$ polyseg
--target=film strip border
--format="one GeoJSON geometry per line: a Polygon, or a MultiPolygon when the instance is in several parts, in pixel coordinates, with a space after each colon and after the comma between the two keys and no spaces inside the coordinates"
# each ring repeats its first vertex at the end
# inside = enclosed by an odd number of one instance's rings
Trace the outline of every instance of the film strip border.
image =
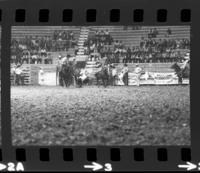
{"type": "MultiPolygon", "coordinates": [[[[145,156],[145,152],[144,154],[145,149],[141,147],[131,147],[132,149],[132,156],[133,160],[138,161],[144,161],[146,157],[145,156]]],[[[68,147],[61,147],[60,150],[60,154],[61,154],[64,161],[73,161],[74,159],[74,151],[75,149],[68,147]]],[[[50,153],[51,152],[49,148],[41,147],[41,148],[34,150],[39,153],[38,154],[38,159],[36,160],[45,161],[49,161],[51,160],[50,153]]],[[[168,152],[167,148],[163,147],[159,147],[154,149],[155,156],[156,154],[157,156],[157,160],[160,161],[168,161],[168,152]]],[[[96,161],[98,160],[97,151],[96,147],[89,147],[85,149],[86,155],[86,160],[89,161],[96,161]]],[[[14,159],[17,161],[27,161],[26,149],[22,147],[16,147],[14,150],[16,158],[14,159]]],[[[110,160],[113,161],[120,161],[121,159],[120,148],[116,147],[114,147],[109,149],[110,156],[110,160]]],[[[184,148],[180,148],[180,160],[185,161],[191,161],[191,149],[186,147],[184,148]]],[[[4,160],[2,156],[2,149],[0,149],[0,161],[4,160]]]]}
{"type": "MultiPolygon", "coordinates": [[[[188,24],[192,26],[192,35],[195,36],[199,35],[199,31],[197,25],[198,18],[197,14],[199,6],[197,1],[180,1],[176,0],[172,2],[163,1],[162,4],[157,1],[146,2],[146,0],[142,1],[133,1],[131,5],[131,1],[112,1],[108,4],[95,1],[95,5],[92,1],[79,2],[76,0],[71,3],[67,2],[63,5],[59,2],[53,6],[48,2],[33,1],[28,5],[25,1],[7,2],[0,2],[0,25],[2,25],[2,58],[10,55],[9,45],[4,45],[10,41],[11,26],[18,25],[95,25],[129,25],[133,24],[142,25],[183,25],[188,24]]],[[[198,133],[199,128],[198,123],[198,117],[192,114],[191,121],[192,132],[191,137],[191,147],[180,147],[176,146],[172,147],[165,146],[159,147],[145,147],[141,146],[137,147],[110,147],[88,147],[84,146],[76,147],[50,147],[46,146],[26,147],[15,147],[11,145],[11,128],[10,119],[8,107],[7,103],[2,102],[2,126],[2,148],[0,151],[0,162],[5,163],[12,161],[24,163],[25,169],[30,170],[84,170],[84,165],[94,162],[100,163],[104,165],[107,163],[111,163],[113,170],[177,170],[179,164],[188,161],[194,162],[198,165],[199,153],[199,148],[198,133]]],[[[198,42],[198,37],[192,37],[192,56],[198,53],[198,46],[194,44],[198,42]]],[[[2,98],[9,98],[9,89],[2,85],[2,98]]],[[[2,60],[2,66],[9,67],[9,60],[2,60]]],[[[2,69],[3,74],[8,74],[8,70],[2,69]]],[[[198,106],[193,106],[193,113],[197,110],[198,106]]],[[[195,82],[194,90],[200,87],[195,82]]],[[[2,80],[10,81],[4,76],[2,80]]],[[[197,93],[191,92],[193,98],[197,93]]],[[[192,63],[192,67],[195,68],[195,63],[192,63]]]]}
{"type": "MultiPolygon", "coordinates": [[[[43,23],[50,22],[52,17],[51,11],[48,9],[39,9],[37,14],[35,15],[38,16],[38,22],[43,23]]],[[[13,16],[14,22],[18,23],[22,23],[26,21],[29,16],[27,16],[27,14],[26,9],[16,9],[13,16]]],[[[167,9],[157,9],[155,12],[155,19],[157,23],[160,23],[167,22],[168,17],[168,13],[167,9]]],[[[87,9],[84,15],[85,15],[85,21],[88,23],[92,23],[97,22],[97,17],[98,11],[95,9],[87,9]]],[[[70,23],[68,22],[73,22],[74,16],[77,14],[74,14],[73,9],[63,9],[62,12],[61,22],[65,22],[70,23]]],[[[120,9],[110,9],[108,13],[108,18],[110,23],[116,23],[120,22],[120,9]]],[[[133,22],[140,23],[140,22],[144,22],[144,10],[142,9],[134,9],[133,11],[132,18],[133,22]]],[[[180,12],[179,16],[180,22],[187,23],[191,21],[191,10],[189,9],[181,9],[180,12]]],[[[0,22],[2,19],[2,9],[0,9],[0,22]]]]}
{"type": "MultiPolygon", "coordinates": [[[[181,148],[176,148],[168,147],[170,148],[160,147],[106,147],[108,148],[100,147],[61,147],[57,148],[51,147],[29,147],[25,148],[21,147],[14,147],[12,151],[13,157],[15,157],[13,162],[9,162],[17,165],[17,163],[22,163],[24,168],[25,169],[29,170],[28,168],[30,167],[34,168],[30,170],[62,170],[64,168],[67,170],[80,170],[85,168],[92,163],[98,164],[103,166],[101,169],[105,171],[104,169],[112,169],[107,171],[124,170],[124,171],[137,170],[175,170],[184,162],[189,162],[192,160],[191,156],[191,152],[190,148],[185,147],[181,148]],[[176,152],[179,151],[181,155],[177,154],[175,158],[173,153],[178,153],[176,152]],[[105,165],[110,165],[109,168],[105,165]],[[61,167],[56,167],[57,164],[61,167]],[[170,164],[173,167],[169,167],[170,164]],[[47,167],[45,166],[50,165],[47,167]]],[[[2,163],[6,163],[2,158],[0,149],[0,158],[2,163]]]]}

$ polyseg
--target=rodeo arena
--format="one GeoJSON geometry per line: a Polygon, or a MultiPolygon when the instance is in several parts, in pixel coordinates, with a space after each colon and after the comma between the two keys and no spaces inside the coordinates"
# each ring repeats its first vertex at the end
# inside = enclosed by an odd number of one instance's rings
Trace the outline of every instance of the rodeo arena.
{"type": "Polygon", "coordinates": [[[12,28],[11,53],[11,104],[13,145],[20,145],[132,145],[190,145],[190,92],[189,88],[190,66],[190,26],[185,26],[17,26],[12,28]]]}

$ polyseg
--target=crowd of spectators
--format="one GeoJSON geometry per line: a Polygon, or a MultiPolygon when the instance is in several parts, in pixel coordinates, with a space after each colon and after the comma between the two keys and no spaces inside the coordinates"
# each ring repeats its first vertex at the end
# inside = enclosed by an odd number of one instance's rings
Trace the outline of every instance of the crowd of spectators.
{"type": "MultiPolygon", "coordinates": [[[[131,28],[133,29],[131,30],[141,30],[142,26],[135,25],[137,26],[133,25],[131,28]]],[[[131,27],[129,26],[124,26],[123,29],[126,30],[131,27]]]]}
{"type": "Polygon", "coordinates": [[[53,58],[50,52],[46,52],[46,50],[44,49],[41,50],[41,52],[34,51],[30,52],[27,50],[22,51],[18,49],[17,48],[17,52],[11,56],[11,63],[20,64],[26,63],[27,64],[52,64],[53,62],[53,58]]]}
{"type": "Polygon", "coordinates": [[[114,46],[114,49],[108,48],[108,47],[103,50],[105,50],[104,52],[100,52],[102,56],[103,57],[107,57],[109,63],[119,63],[121,58],[122,59],[124,63],[135,63],[156,62],[168,62],[181,61],[183,57],[182,53],[181,55],[181,50],[184,49],[190,50],[190,43],[189,39],[181,39],[176,40],[172,39],[166,40],[167,39],[162,40],[162,39],[157,40],[151,39],[146,39],[148,40],[141,41],[141,42],[140,46],[133,46],[132,48],[128,47],[124,47],[123,44],[120,49],[114,46]]]}
{"type": "Polygon", "coordinates": [[[77,41],[74,37],[74,33],[71,31],[59,31],[55,30],[52,36],[30,36],[26,36],[23,38],[17,39],[13,38],[11,42],[12,47],[15,48],[17,47],[29,49],[27,50],[31,51],[44,49],[47,51],[63,51],[67,50],[67,49],[75,46],[77,41]]]}
{"type": "MultiPolygon", "coordinates": [[[[157,38],[158,33],[159,34],[158,30],[155,28],[154,29],[150,29],[149,33],[148,33],[146,38],[141,38],[141,42],[140,42],[139,46],[127,47],[126,48],[122,42],[123,41],[115,40],[111,39],[113,40],[109,44],[105,44],[105,41],[101,46],[97,46],[95,45],[99,45],[94,42],[90,42],[93,44],[89,44],[88,50],[89,48],[89,54],[95,52],[100,53],[101,57],[108,60],[106,61],[109,63],[119,63],[121,58],[124,63],[130,63],[135,62],[133,63],[155,62],[168,62],[181,61],[183,57],[180,50],[185,49],[189,50],[190,48],[190,40],[188,39],[176,39],[170,38],[166,36],[162,39],[157,38]]],[[[172,35],[172,31],[169,27],[166,31],[166,35],[172,35]]],[[[92,40],[88,40],[89,42],[92,40]]]]}
{"type": "Polygon", "coordinates": [[[72,31],[61,31],[57,30],[55,31],[54,31],[53,35],[43,36],[26,36],[22,38],[18,39],[12,38],[11,43],[12,59],[10,59],[14,62],[20,62],[29,61],[29,63],[34,63],[36,62],[35,58],[31,58],[34,57],[38,57],[38,63],[42,62],[41,61],[41,57],[43,57],[44,61],[49,62],[51,62],[48,57],[50,55],[46,52],[66,51],[70,48],[74,48],[77,44],[77,40],[75,39],[74,34],[72,31]],[[24,54],[24,50],[26,50],[26,52],[29,52],[29,55],[24,54]]]}
{"type": "MultiPolygon", "coordinates": [[[[84,44],[85,54],[89,55],[95,53],[99,53],[101,57],[105,59],[109,63],[117,63],[121,62],[121,59],[124,63],[139,62],[173,62],[182,59],[181,49],[190,49],[190,39],[174,39],[173,37],[169,37],[173,32],[169,27],[166,31],[166,35],[161,39],[158,39],[159,31],[155,28],[150,29],[145,38],[142,37],[140,42],[138,46],[129,47],[125,46],[121,40],[114,40],[109,31],[110,30],[95,30],[93,35],[89,35],[88,39],[84,44]]],[[[52,36],[45,36],[41,37],[35,36],[26,36],[21,39],[12,39],[11,46],[12,44],[12,55],[14,55],[11,61],[13,62],[42,63],[40,62],[48,63],[52,63],[51,56],[48,52],[52,51],[65,51],[69,48],[75,48],[75,55],[78,51],[77,42],[72,31],[63,31],[55,30],[52,36]],[[25,52],[21,50],[28,50],[25,52]]],[[[132,29],[138,29],[137,27],[132,29]]]]}
{"type": "Polygon", "coordinates": [[[149,38],[147,39],[142,39],[139,47],[133,47],[132,50],[129,48],[128,47],[127,52],[124,59],[122,60],[125,62],[173,62],[178,60],[179,61],[183,58],[181,54],[180,49],[185,49],[189,50],[190,48],[190,43],[189,39],[155,39],[149,38]]]}
{"type": "MultiPolygon", "coordinates": [[[[156,38],[159,34],[159,33],[157,29],[158,28],[152,28],[149,30],[148,37],[149,38],[156,38]]],[[[168,36],[172,35],[172,32],[171,28],[168,28],[166,31],[165,37],[170,37],[168,36]]]]}
{"type": "Polygon", "coordinates": [[[157,29],[155,27],[154,29],[150,29],[149,33],[148,34],[148,38],[156,38],[159,33],[157,29]]]}
{"type": "Polygon", "coordinates": [[[88,40],[84,43],[85,48],[86,46],[85,53],[86,54],[88,54],[99,53],[101,57],[107,59],[108,63],[111,62],[115,62],[115,63],[119,62],[119,58],[122,54],[126,52],[125,48],[122,42],[123,41],[115,40],[115,42],[110,33],[108,30],[104,31],[103,30],[101,31],[96,30],[94,35],[90,36],[88,40]]]}
{"type": "Polygon", "coordinates": [[[62,31],[56,30],[55,29],[53,36],[53,40],[61,40],[59,41],[66,40],[74,40],[74,33],[72,31],[68,31],[60,30],[62,31]]]}
{"type": "Polygon", "coordinates": [[[111,45],[113,43],[113,39],[108,30],[105,31],[101,30],[102,31],[96,30],[94,35],[90,36],[84,44],[84,45],[86,48],[85,53],[88,54],[94,53],[97,52],[101,52],[101,51],[105,46],[106,45],[111,45]]]}

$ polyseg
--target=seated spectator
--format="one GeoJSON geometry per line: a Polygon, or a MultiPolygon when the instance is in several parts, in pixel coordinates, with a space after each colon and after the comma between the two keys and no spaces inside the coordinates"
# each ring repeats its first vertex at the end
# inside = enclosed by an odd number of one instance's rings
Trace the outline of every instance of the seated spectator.
{"type": "Polygon", "coordinates": [[[62,38],[62,32],[60,30],[58,34],[57,40],[60,40],[61,42],[62,38]]]}
{"type": "Polygon", "coordinates": [[[119,44],[120,44],[118,40],[117,39],[114,43],[114,49],[115,49],[119,48],[119,44]]]}
{"type": "Polygon", "coordinates": [[[37,64],[38,58],[38,54],[34,53],[36,54],[32,54],[31,57],[31,62],[29,63],[33,64],[37,64]]]}
{"type": "Polygon", "coordinates": [[[53,35],[53,39],[56,40],[57,40],[58,36],[58,32],[59,31],[55,30],[53,35]]]}
{"type": "Polygon", "coordinates": [[[155,28],[154,28],[152,33],[152,37],[155,38],[156,38],[159,33],[157,29],[155,28]]]}
{"type": "Polygon", "coordinates": [[[95,37],[97,38],[99,35],[99,33],[97,29],[95,32],[95,37]]]}
{"type": "Polygon", "coordinates": [[[106,43],[106,36],[104,35],[103,34],[100,38],[100,42],[104,44],[106,43]]]}
{"type": "Polygon", "coordinates": [[[46,49],[41,49],[40,53],[41,51],[41,56],[46,56],[47,54],[46,49]]]}
{"type": "Polygon", "coordinates": [[[74,38],[74,34],[71,30],[69,36],[70,41],[71,40],[75,39],[74,38]]]}
{"type": "Polygon", "coordinates": [[[22,58],[22,65],[25,61],[27,65],[28,63],[29,65],[30,59],[30,52],[28,51],[24,52],[23,51],[22,58]]]}
{"type": "Polygon", "coordinates": [[[102,29],[99,34],[100,36],[101,37],[105,35],[104,31],[102,29]]]}
{"type": "Polygon", "coordinates": [[[10,59],[11,63],[11,64],[16,63],[16,55],[11,55],[11,61],[10,59]]]}
{"type": "Polygon", "coordinates": [[[96,47],[95,43],[94,43],[90,45],[89,50],[90,53],[93,53],[95,49],[95,45],[96,47]]]}
{"type": "Polygon", "coordinates": [[[171,35],[172,33],[171,29],[169,27],[167,30],[167,35],[171,35]]]}
{"type": "Polygon", "coordinates": [[[151,52],[148,57],[147,55],[148,59],[148,62],[152,62],[152,61],[153,56],[151,52]]]}
{"type": "Polygon", "coordinates": [[[52,64],[53,63],[53,59],[50,52],[49,54],[48,52],[47,56],[44,57],[44,64],[52,64]]]}
{"type": "Polygon", "coordinates": [[[122,41],[119,41],[119,47],[117,48],[122,49],[123,49],[123,45],[122,41]]]}
{"type": "Polygon", "coordinates": [[[152,38],[153,36],[153,29],[150,29],[149,33],[148,34],[148,38],[152,38]]]}

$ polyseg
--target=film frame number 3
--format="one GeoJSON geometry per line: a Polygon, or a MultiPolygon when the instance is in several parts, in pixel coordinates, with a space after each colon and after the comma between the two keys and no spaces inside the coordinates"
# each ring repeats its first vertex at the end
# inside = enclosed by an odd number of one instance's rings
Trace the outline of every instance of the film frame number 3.
{"type": "Polygon", "coordinates": [[[92,169],[92,171],[102,170],[103,169],[105,171],[112,171],[112,164],[108,163],[105,163],[103,167],[101,164],[94,162],[93,161],[91,165],[84,165],[84,168],[88,169],[86,168],[92,169]]]}

